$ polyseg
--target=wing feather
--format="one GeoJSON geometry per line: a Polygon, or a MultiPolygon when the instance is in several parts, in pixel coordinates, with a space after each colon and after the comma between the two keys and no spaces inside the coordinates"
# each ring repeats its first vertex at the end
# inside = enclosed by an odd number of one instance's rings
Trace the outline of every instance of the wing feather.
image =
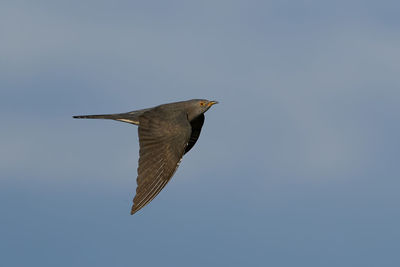
{"type": "Polygon", "coordinates": [[[200,114],[200,115],[191,121],[190,122],[192,130],[191,133],[187,147],[185,149],[185,154],[194,146],[198,139],[200,135],[202,127],[204,123],[205,118],[204,114],[200,114]]]}
{"type": "Polygon", "coordinates": [[[143,114],[139,119],[139,129],[138,127],[140,148],[136,195],[133,200],[134,203],[132,207],[131,214],[133,214],[142,208],[158,195],[171,178],[176,170],[188,144],[191,133],[191,126],[185,113],[181,111],[176,111],[166,112],[156,108],[143,114]]]}

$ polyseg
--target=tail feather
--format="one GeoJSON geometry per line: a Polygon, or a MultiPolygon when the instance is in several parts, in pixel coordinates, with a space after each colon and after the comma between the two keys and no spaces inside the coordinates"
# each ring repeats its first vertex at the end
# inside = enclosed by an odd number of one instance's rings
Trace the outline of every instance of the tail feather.
{"type": "Polygon", "coordinates": [[[116,119],[118,118],[117,114],[104,114],[100,115],[81,115],[73,116],[73,118],[80,119],[116,119]]]}
{"type": "Polygon", "coordinates": [[[141,109],[143,110],[138,110],[125,113],[108,114],[94,115],[81,115],[73,116],[73,118],[80,119],[110,119],[128,123],[132,124],[139,125],[139,118],[144,112],[151,110],[149,109],[141,109]]]}
{"type": "Polygon", "coordinates": [[[73,118],[80,119],[110,119],[128,123],[137,125],[139,124],[139,120],[138,116],[135,116],[135,114],[129,113],[123,113],[119,114],[111,114],[91,115],[83,115],[73,116],[73,118]]]}

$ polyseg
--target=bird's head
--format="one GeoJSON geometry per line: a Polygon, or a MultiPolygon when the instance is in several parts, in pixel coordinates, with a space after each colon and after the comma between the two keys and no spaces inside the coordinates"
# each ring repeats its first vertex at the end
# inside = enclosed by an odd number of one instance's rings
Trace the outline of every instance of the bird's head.
{"type": "Polygon", "coordinates": [[[196,99],[188,101],[188,102],[187,108],[189,121],[196,117],[205,112],[213,105],[219,103],[216,101],[212,101],[204,99],[196,99]]]}

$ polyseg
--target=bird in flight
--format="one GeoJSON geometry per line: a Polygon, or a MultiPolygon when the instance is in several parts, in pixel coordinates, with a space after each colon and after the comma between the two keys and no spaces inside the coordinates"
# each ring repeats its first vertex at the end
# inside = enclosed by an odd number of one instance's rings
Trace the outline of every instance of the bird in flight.
{"type": "Polygon", "coordinates": [[[174,174],[182,158],[195,144],[199,137],[204,121],[204,113],[213,105],[219,103],[216,101],[211,101],[203,99],[194,99],[192,100],[170,103],[161,105],[151,108],[138,110],[125,113],[94,115],[85,115],[73,116],[73,118],[82,119],[110,119],[128,123],[138,125],[139,146],[140,145],[136,194],[133,200],[133,205],[131,210],[131,214],[135,213],[154,199],[170,180],[174,174]]]}

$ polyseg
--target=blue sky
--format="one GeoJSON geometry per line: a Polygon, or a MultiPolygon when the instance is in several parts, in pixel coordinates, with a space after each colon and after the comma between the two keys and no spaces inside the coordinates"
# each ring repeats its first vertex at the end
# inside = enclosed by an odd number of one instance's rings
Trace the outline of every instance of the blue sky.
{"type": "Polygon", "coordinates": [[[399,3],[395,1],[87,1],[2,1],[0,5],[0,122],[0,207],[2,212],[0,232],[1,266],[319,266],[399,266],[400,218],[399,201],[400,115],[400,34],[399,3]],[[152,203],[132,217],[129,212],[136,185],[136,172],[139,148],[136,127],[118,122],[73,120],[71,115],[123,112],[191,98],[208,98],[221,102],[206,113],[206,122],[198,143],[185,157],[173,179],[152,203]]]}

